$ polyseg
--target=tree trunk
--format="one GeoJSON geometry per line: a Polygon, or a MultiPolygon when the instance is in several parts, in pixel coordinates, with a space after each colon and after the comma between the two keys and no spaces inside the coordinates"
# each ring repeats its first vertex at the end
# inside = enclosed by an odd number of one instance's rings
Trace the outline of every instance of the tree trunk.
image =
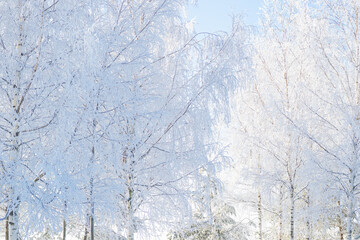
{"type": "Polygon", "coordinates": [[[259,226],[258,224],[259,230],[258,228],[259,234],[259,240],[262,240],[263,239],[262,226],[262,216],[261,195],[259,190],[258,192],[258,222],[259,226]]]}
{"type": "Polygon", "coordinates": [[[347,238],[348,240],[352,240],[353,226],[353,211],[354,213],[353,208],[354,208],[353,205],[353,198],[351,195],[350,197],[348,209],[348,214],[347,231],[347,238]]]}
{"type": "Polygon", "coordinates": [[[83,240],[87,240],[88,233],[88,229],[86,225],[85,228],[85,232],[83,240]]]}
{"type": "MultiPolygon", "coordinates": [[[[125,177],[127,178],[127,187],[126,198],[125,202],[127,210],[127,227],[126,225],[127,231],[127,240],[134,240],[134,231],[135,233],[134,224],[134,208],[133,204],[134,186],[133,163],[134,165],[133,157],[134,149],[130,150],[130,151],[126,148],[123,152],[123,158],[122,160],[124,164],[129,166],[130,167],[126,170],[129,171],[125,173],[125,177]]],[[[129,127],[130,131],[129,132],[130,136],[133,136],[134,132],[133,127],[129,123],[129,127]]]]}
{"type": "Polygon", "coordinates": [[[133,191],[132,189],[129,185],[128,192],[127,207],[128,213],[128,217],[127,221],[128,227],[127,225],[128,231],[128,239],[126,240],[134,240],[134,229],[133,214],[134,216],[132,203],[133,191]]]}
{"type": "Polygon", "coordinates": [[[19,209],[19,205],[17,201],[14,206],[12,211],[9,214],[9,240],[19,240],[19,215],[18,211],[19,209]]]}
{"type": "Polygon", "coordinates": [[[282,207],[283,197],[283,192],[282,188],[284,187],[280,186],[280,197],[279,201],[280,199],[279,206],[279,240],[282,240],[283,232],[283,211],[282,209],[283,205],[282,207]]]}
{"type": "MultiPolygon", "coordinates": [[[[91,176],[90,181],[90,194],[89,198],[90,204],[90,213],[89,217],[90,229],[90,240],[94,240],[94,212],[95,214],[94,205],[94,178],[95,177],[91,176]]],[[[95,148],[93,145],[92,150],[91,165],[91,169],[93,167],[95,160],[95,148]]],[[[92,173],[91,173],[92,175],[94,174],[92,173]]]]}
{"type": "Polygon", "coordinates": [[[92,209],[91,211],[92,215],[90,217],[90,240],[94,240],[94,208],[92,203],[92,209]]]}
{"type": "Polygon", "coordinates": [[[66,221],[64,218],[63,223],[63,238],[61,239],[66,240],[66,221]]]}
{"type": "Polygon", "coordinates": [[[353,226],[354,208],[354,192],[355,188],[354,184],[355,180],[355,175],[353,170],[351,170],[350,189],[349,197],[348,210],[347,229],[347,238],[348,240],[352,240],[353,230],[353,226]]]}
{"type": "MultiPolygon", "coordinates": [[[[10,191],[9,190],[11,212],[9,213],[8,220],[8,240],[19,240],[19,210],[20,200],[18,196],[16,196],[16,190],[14,184],[17,180],[18,165],[20,160],[20,142],[19,138],[20,132],[19,133],[20,121],[20,102],[19,98],[20,94],[20,85],[22,70],[22,60],[23,34],[23,26],[25,19],[21,12],[19,18],[19,38],[16,46],[17,52],[17,58],[19,65],[17,68],[13,83],[13,88],[11,105],[12,109],[12,125],[13,127],[11,133],[11,147],[10,158],[11,166],[10,191]]],[[[22,4],[23,3],[19,2],[19,9],[22,9],[22,4]]]]}
{"type": "Polygon", "coordinates": [[[342,223],[341,219],[339,216],[338,223],[339,225],[338,226],[340,238],[340,240],[344,240],[344,237],[342,223]]]}
{"type": "Polygon", "coordinates": [[[5,224],[5,240],[9,240],[9,218],[7,217],[5,224]]]}
{"type": "MultiPolygon", "coordinates": [[[[258,192],[258,204],[257,208],[258,212],[258,222],[259,240],[262,240],[263,236],[262,229],[262,201],[260,189],[259,187],[258,192]]],[[[258,154],[258,159],[257,157],[258,163],[258,167],[259,175],[261,175],[261,170],[260,158],[260,154],[258,154]]],[[[252,158],[252,152],[251,150],[250,155],[252,158]]]]}
{"type": "Polygon", "coordinates": [[[338,204],[340,213],[339,213],[337,217],[338,219],[337,223],[338,223],[339,238],[340,240],[344,240],[343,225],[341,213],[342,212],[340,200],[339,199],[338,204]]]}
{"type": "Polygon", "coordinates": [[[306,240],[311,240],[311,225],[309,220],[308,218],[306,222],[307,230],[307,235],[306,240]]]}
{"type": "Polygon", "coordinates": [[[295,186],[291,185],[290,190],[290,199],[291,203],[290,214],[290,240],[294,240],[294,222],[295,206],[294,191],[294,187],[295,186]]]}
{"type": "Polygon", "coordinates": [[[12,184],[18,180],[18,169],[17,164],[18,166],[20,160],[20,156],[19,131],[19,119],[20,117],[17,110],[18,98],[18,93],[19,89],[15,86],[16,88],[13,100],[14,120],[14,127],[12,132],[11,151],[10,160],[12,164],[11,169],[12,174],[10,182],[10,202],[11,200],[10,206],[11,210],[8,217],[8,240],[19,240],[19,212],[20,200],[19,196],[16,196],[17,193],[14,185],[12,184]]]}
{"type": "Polygon", "coordinates": [[[310,219],[311,219],[309,215],[310,205],[311,204],[310,201],[309,193],[310,192],[306,191],[306,196],[307,210],[308,210],[306,222],[307,232],[307,236],[306,240],[311,240],[312,238],[312,225],[310,219]]]}

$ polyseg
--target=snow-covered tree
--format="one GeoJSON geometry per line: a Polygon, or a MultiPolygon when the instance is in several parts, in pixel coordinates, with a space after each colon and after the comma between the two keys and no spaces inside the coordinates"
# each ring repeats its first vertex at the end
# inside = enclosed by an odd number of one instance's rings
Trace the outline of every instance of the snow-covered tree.
{"type": "Polygon", "coordinates": [[[176,222],[181,218],[185,220],[191,216],[189,201],[190,194],[199,191],[192,183],[205,179],[200,173],[200,169],[211,168],[213,162],[220,161],[222,156],[211,135],[214,122],[228,110],[226,106],[229,94],[237,85],[239,80],[235,75],[241,71],[241,66],[235,71],[231,68],[234,50],[242,57],[242,44],[235,45],[233,39],[242,39],[243,31],[235,31],[230,35],[196,35],[188,29],[184,13],[187,1],[179,0],[51,1],[42,0],[30,1],[11,2],[1,1],[0,46],[2,54],[0,71],[1,85],[1,155],[2,166],[1,185],[1,201],[6,221],[6,235],[12,240],[29,237],[42,239],[61,235],[63,240],[68,236],[87,239],[104,238],[113,239],[123,237],[130,239],[151,232],[164,231],[165,222],[176,222]]]}

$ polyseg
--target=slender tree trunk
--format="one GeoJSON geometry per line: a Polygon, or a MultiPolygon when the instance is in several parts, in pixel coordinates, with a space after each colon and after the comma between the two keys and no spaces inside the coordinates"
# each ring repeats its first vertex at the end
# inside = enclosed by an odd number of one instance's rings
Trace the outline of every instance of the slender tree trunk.
{"type": "Polygon", "coordinates": [[[131,187],[132,183],[132,181],[129,177],[128,197],[127,202],[128,219],[127,220],[128,236],[127,240],[134,240],[134,225],[133,218],[134,216],[132,200],[133,202],[133,188],[131,187]]]}
{"type": "MultiPolygon", "coordinates": [[[[259,240],[261,240],[263,239],[262,226],[262,201],[260,189],[259,187],[258,192],[258,202],[257,206],[258,214],[258,222],[259,240]]],[[[260,158],[260,154],[258,154],[258,159],[257,157],[258,165],[258,170],[260,176],[262,168],[261,170],[260,158]]],[[[252,152],[251,150],[250,155],[252,158],[252,152]]]]}
{"type": "Polygon", "coordinates": [[[280,194],[279,211],[279,240],[282,240],[283,232],[283,211],[282,207],[283,208],[282,204],[283,200],[283,188],[281,185],[280,190],[280,194]]]}
{"type": "MultiPolygon", "coordinates": [[[[19,212],[20,198],[16,196],[15,186],[11,186],[10,189],[10,196],[11,206],[10,204],[11,210],[7,219],[8,231],[8,239],[11,240],[18,240],[19,238],[19,212]]],[[[12,175],[11,181],[17,181],[17,166],[19,159],[19,147],[18,138],[19,134],[18,129],[18,124],[16,121],[15,126],[16,124],[15,129],[16,129],[15,133],[13,137],[12,146],[15,149],[12,149],[13,154],[12,152],[11,158],[10,156],[13,165],[12,167],[12,171],[13,177],[12,175]]]]}
{"type": "Polygon", "coordinates": [[[342,223],[340,216],[338,219],[338,224],[339,234],[340,240],[344,240],[344,237],[342,223]]]}
{"type": "Polygon", "coordinates": [[[95,237],[93,236],[95,235],[94,230],[95,232],[94,227],[94,203],[92,200],[91,205],[91,209],[90,224],[90,240],[94,240],[95,237]]]}
{"type": "Polygon", "coordinates": [[[355,183],[354,185],[355,179],[355,175],[354,170],[351,170],[350,189],[349,197],[348,210],[347,229],[347,238],[348,240],[352,240],[353,231],[353,227],[354,209],[354,197],[355,183]]]}
{"type": "Polygon", "coordinates": [[[307,190],[305,193],[306,197],[305,195],[307,207],[308,212],[307,210],[306,224],[307,230],[307,235],[306,240],[311,240],[312,238],[312,226],[311,222],[310,218],[311,219],[309,215],[310,215],[310,204],[311,206],[309,193],[307,190]]]}
{"type": "Polygon", "coordinates": [[[19,204],[20,203],[16,202],[13,207],[13,209],[9,214],[9,240],[19,240],[19,216],[18,212],[19,208],[19,204]]]}
{"type": "Polygon", "coordinates": [[[16,196],[17,193],[13,182],[16,182],[18,177],[18,169],[17,165],[19,164],[20,158],[20,154],[19,150],[20,146],[19,141],[19,118],[20,118],[18,110],[18,98],[19,90],[17,85],[14,85],[15,91],[13,101],[13,105],[14,117],[13,124],[14,124],[12,133],[11,150],[10,160],[12,164],[11,168],[12,170],[11,183],[10,192],[11,210],[8,217],[8,240],[19,240],[19,212],[20,200],[19,196],[16,196]]]}
{"type": "Polygon", "coordinates": [[[88,233],[88,229],[86,225],[85,228],[85,232],[83,240],[87,240],[88,233]]]}
{"type": "MultiPolygon", "coordinates": [[[[23,26],[25,19],[21,11],[23,2],[19,0],[18,4],[20,12],[19,13],[19,38],[16,46],[17,52],[17,60],[19,64],[16,71],[12,85],[13,89],[13,95],[11,104],[13,117],[12,122],[13,127],[11,133],[11,151],[10,155],[11,169],[12,174],[11,179],[12,182],[16,182],[18,169],[17,165],[19,164],[20,156],[19,125],[20,127],[20,102],[19,98],[20,94],[20,83],[22,72],[22,50],[24,39],[23,26]]],[[[9,214],[7,222],[8,222],[8,234],[7,238],[10,240],[19,240],[19,210],[20,200],[18,196],[16,196],[17,193],[14,184],[10,182],[10,194],[9,194],[11,203],[10,204],[11,210],[9,214]]]]}
{"type": "Polygon", "coordinates": [[[282,196],[283,192],[282,191],[282,187],[280,187],[280,203],[279,218],[279,240],[282,240],[283,232],[283,221],[282,223],[283,218],[282,203],[283,198],[282,196]]]}
{"type": "Polygon", "coordinates": [[[308,218],[306,222],[307,230],[307,235],[306,240],[311,240],[311,225],[309,220],[308,218]]]}
{"type": "Polygon", "coordinates": [[[290,214],[290,240],[294,240],[294,224],[295,207],[294,190],[294,186],[292,185],[291,185],[290,190],[290,199],[291,203],[290,214]]]}
{"type": "Polygon", "coordinates": [[[262,226],[262,209],[261,194],[259,190],[258,192],[258,224],[259,224],[258,226],[259,230],[258,228],[259,234],[259,240],[262,240],[263,239],[262,226]]]}
{"type": "Polygon", "coordinates": [[[340,200],[339,199],[338,204],[340,213],[337,216],[337,220],[338,220],[337,222],[338,226],[339,238],[340,240],[344,240],[343,224],[341,214],[342,211],[341,206],[340,200]]]}
{"type": "MultiPolygon", "coordinates": [[[[63,221],[63,237],[62,235],[63,240],[66,240],[67,222],[66,224],[67,210],[67,202],[65,199],[64,204],[64,214],[65,212],[64,216],[65,214],[63,221]]],[[[65,188],[66,190],[68,189],[66,188],[65,188]]]]}
{"type": "Polygon", "coordinates": [[[351,195],[350,198],[348,208],[348,214],[347,231],[347,238],[348,240],[352,240],[353,226],[353,207],[354,209],[353,202],[353,198],[351,195]]]}
{"type": "Polygon", "coordinates": [[[9,240],[9,218],[7,218],[5,224],[5,240],[9,240]]]}
{"type": "MultiPolygon", "coordinates": [[[[95,177],[91,176],[90,181],[90,198],[89,196],[90,204],[90,214],[89,218],[90,228],[90,240],[94,240],[94,215],[95,211],[94,206],[94,178],[95,177]]],[[[95,162],[95,148],[93,145],[92,149],[91,166],[92,168],[95,162]]],[[[94,131],[96,126],[94,122],[94,131]]],[[[93,174],[92,172],[91,174],[93,174]]]]}
{"type": "Polygon", "coordinates": [[[350,187],[350,191],[348,194],[348,205],[347,234],[347,240],[352,240],[353,232],[353,222],[355,211],[355,206],[356,177],[357,173],[356,169],[356,165],[358,161],[358,153],[359,149],[358,144],[359,140],[355,131],[353,134],[353,152],[352,167],[350,170],[350,177],[349,181],[350,187]]]}
{"type": "MultiPolygon", "coordinates": [[[[123,152],[123,158],[122,160],[124,164],[126,171],[125,176],[127,179],[127,187],[126,198],[125,202],[127,210],[127,227],[126,225],[127,231],[127,240],[134,240],[135,227],[134,224],[134,208],[133,204],[134,200],[134,175],[133,170],[135,162],[134,161],[134,153],[135,149],[129,149],[127,146],[123,152]]],[[[132,138],[134,135],[134,126],[132,122],[127,121],[127,134],[132,138]]]]}
{"type": "Polygon", "coordinates": [[[63,223],[63,235],[62,239],[65,240],[66,240],[66,221],[64,218],[63,223]]]}

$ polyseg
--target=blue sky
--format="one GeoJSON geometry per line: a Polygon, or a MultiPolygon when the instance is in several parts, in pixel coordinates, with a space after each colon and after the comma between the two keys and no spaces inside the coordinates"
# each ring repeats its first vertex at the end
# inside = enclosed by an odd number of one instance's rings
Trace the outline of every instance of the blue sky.
{"type": "Polygon", "coordinates": [[[197,6],[190,6],[188,10],[188,16],[190,20],[194,18],[196,23],[195,28],[198,32],[213,32],[221,30],[229,31],[231,28],[231,16],[235,14],[240,14],[244,17],[245,23],[253,25],[257,25],[258,14],[263,0],[198,0],[197,6]]]}

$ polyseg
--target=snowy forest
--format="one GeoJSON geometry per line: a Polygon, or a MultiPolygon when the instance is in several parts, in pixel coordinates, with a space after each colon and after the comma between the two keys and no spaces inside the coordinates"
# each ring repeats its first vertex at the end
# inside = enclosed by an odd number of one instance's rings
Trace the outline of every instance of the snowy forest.
{"type": "Polygon", "coordinates": [[[264,0],[258,27],[246,25],[241,16],[234,16],[231,32],[198,32],[187,16],[187,8],[195,1],[183,0],[0,0],[0,239],[11,240],[238,240],[360,240],[360,0],[264,0]]]}

